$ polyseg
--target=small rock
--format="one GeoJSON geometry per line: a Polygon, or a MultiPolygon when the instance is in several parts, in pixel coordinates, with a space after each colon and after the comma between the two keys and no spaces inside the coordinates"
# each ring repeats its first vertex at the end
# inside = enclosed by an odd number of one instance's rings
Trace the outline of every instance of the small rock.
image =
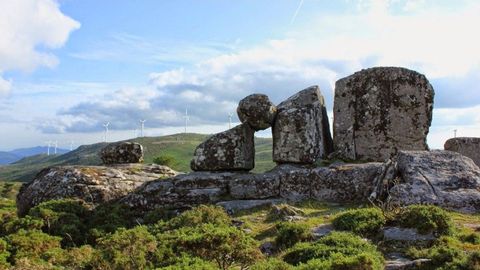
{"type": "Polygon", "coordinates": [[[326,235],[327,235],[333,231],[334,231],[334,228],[332,224],[330,223],[326,224],[323,224],[312,229],[312,233],[315,239],[317,239],[326,235]]]}
{"type": "Polygon", "coordinates": [[[277,115],[272,129],[273,141],[273,160],[278,163],[287,163],[310,164],[314,163],[317,159],[328,156],[333,150],[333,143],[330,132],[329,121],[323,97],[318,86],[313,86],[299,92],[277,106],[277,115]]]}
{"type": "Polygon", "coordinates": [[[260,246],[260,250],[264,255],[269,256],[273,255],[275,253],[276,249],[276,248],[273,242],[265,242],[260,246]]]}
{"type": "Polygon", "coordinates": [[[306,214],[301,209],[291,206],[287,204],[282,204],[278,205],[272,205],[271,209],[268,215],[270,220],[278,220],[280,219],[284,221],[290,221],[301,220],[305,219],[302,216],[306,214]]]}
{"type": "Polygon", "coordinates": [[[423,265],[428,263],[432,260],[428,259],[423,259],[411,260],[404,257],[401,254],[395,253],[391,254],[387,254],[385,264],[385,270],[411,270],[418,269],[423,265]]]}
{"type": "Polygon", "coordinates": [[[444,146],[444,150],[453,151],[461,154],[472,159],[478,167],[480,164],[480,138],[470,137],[458,137],[447,140],[444,146]]]}
{"type": "Polygon", "coordinates": [[[272,125],[276,115],[277,109],[273,103],[269,99],[267,95],[261,94],[253,94],[246,97],[239,102],[237,109],[237,113],[239,118],[242,123],[246,123],[250,125],[254,130],[261,130],[269,128],[272,125]]]}
{"type": "Polygon", "coordinates": [[[100,156],[104,164],[108,165],[111,164],[142,163],[144,154],[142,145],[137,143],[129,142],[122,142],[118,143],[110,144],[101,150],[100,156]]]}
{"type": "Polygon", "coordinates": [[[210,137],[195,149],[194,156],[191,162],[191,169],[195,171],[218,171],[241,170],[248,171],[254,168],[254,156],[255,152],[254,147],[254,130],[247,124],[242,124],[231,129],[214,135],[210,137]]]}
{"type": "Polygon", "coordinates": [[[419,234],[416,229],[410,228],[389,227],[385,227],[387,228],[384,228],[384,240],[387,241],[413,242],[428,242],[433,241],[436,239],[431,233],[429,234],[419,234]]]}

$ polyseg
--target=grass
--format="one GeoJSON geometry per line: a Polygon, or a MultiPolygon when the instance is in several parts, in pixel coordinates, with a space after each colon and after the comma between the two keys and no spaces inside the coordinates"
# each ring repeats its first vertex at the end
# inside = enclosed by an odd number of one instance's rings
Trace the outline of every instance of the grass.
{"type": "MultiPolygon", "coordinates": [[[[24,182],[30,181],[38,172],[47,167],[65,165],[101,165],[101,161],[98,154],[101,149],[107,145],[104,142],[95,144],[82,146],[71,152],[61,155],[52,155],[48,156],[44,154],[25,158],[10,165],[6,166],[0,166],[0,181],[12,180],[24,182]]],[[[195,148],[210,135],[188,133],[184,133],[157,137],[148,137],[136,138],[128,141],[138,142],[144,146],[145,154],[145,164],[153,163],[153,159],[162,154],[172,156],[177,162],[171,167],[175,170],[183,172],[190,172],[190,163],[195,148]]],[[[272,169],[275,165],[272,159],[272,140],[269,138],[255,138],[255,142],[256,154],[255,159],[256,163],[253,172],[264,172],[272,169]]]]}

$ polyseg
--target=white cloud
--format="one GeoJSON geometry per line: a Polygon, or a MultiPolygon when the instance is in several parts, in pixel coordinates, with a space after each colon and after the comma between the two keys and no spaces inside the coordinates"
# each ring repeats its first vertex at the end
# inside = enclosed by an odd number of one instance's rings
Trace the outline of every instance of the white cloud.
{"type": "Polygon", "coordinates": [[[58,4],[55,0],[17,0],[13,1],[0,1],[0,93],[9,90],[12,82],[1,77],[5,71],[14,70],[31,71],[40,66],[52,67],[56,65],[58,61],[56,57],[50,52],[50,49],[55,49],[64,45],[72,31],[79,28],[80,24],[74,20],[64,15],[60,10],[58,4]]]}
{"type": "Polygon", "coordinates": [[[8,80],[3,79],[0,75],[0,97],[4,97],[4,96],[8,95],[11,89],[11,82],[12,81],[8,80]]]}

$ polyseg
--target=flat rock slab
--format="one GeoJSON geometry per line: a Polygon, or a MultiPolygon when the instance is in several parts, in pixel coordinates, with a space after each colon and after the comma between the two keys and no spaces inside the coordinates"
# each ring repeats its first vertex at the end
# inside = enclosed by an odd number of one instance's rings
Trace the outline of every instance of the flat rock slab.
{"type": "Polygon", "coordinates": [[[436,239],[431,233],[429,234],[419,234],[416,229],[411,228],[389,227],[385,227],[383,232],[385,241],[389,241],[410,242],[428,242],[433,241],[436,239]]]}
{"type": "Polygon", "coordinates": [[[233,213],[244,210],[247,210],[262,206],[267,206],[279,204],[286,202],[282,199],[266,199],[264,200],[238,200],[228,201],[218,202],[216,205],[222,206],[228,213],[233,213]]]}
{"type": "Polygon", "coordinates": [[[254,202],[258,200],[265,202],[271,199],[280,199],[294,201],[305,199],[343,203],[362,202],[367,202],[369,194],[373,191],[376,172],[381,171],[382,163],[367,163],[363,164],[336,165],[322,168],[311,168],[302,166],[286,165],[280,165],[268,173],[259,174],[236,172],[195,172],[166,179],[151,181],[121,199],[121,202],[139,211],[148,211],[157,208],[172,208],[176,209],[187,208],[201,204],[231,201],[250,201],[254,202]]]}
{"type": "Polygon", "coordinates": [[[241,170],[248,171],[254,168],[254,157],[255,153],[254,144],[254,130],[247,124],[242,124],[229,130],[213,135],[200,144],[195,150],[193,158],[191,162],[191,169],[194,171],[236,171],[241,170]]]}
{"type": "Polygon", "coordinates": [[[465,212],[480,212],[480,169],[471,159],[455,152],[438,150],[433,151],[400,151],[397,158],[397,172],[399,181],[395,183],[389,191],[389,196],[388,200],[395,205],[428,204],[437,205],[444,208],[465,212]]]}
{"type": "Polygon", "coordinates": [[[470,158],[474,161],[477,166],[480,166],[480,138],[472,137],[456,137],[458,138],[453,138],[446,141],[444,147],[445,150],[452,151],[459,153],[465,156],[470,158]]]}
{"type": "Polygon", "coordinates": [[[277,115],[272,129],[273,141],[273,160],[279,164],[286,163],[311,164],[315,162],[319,158],[328,156],[333,150],[333,143],[330,132],[329,121],[323,97],[318,86],[313,86],[299,92],[281,103],[277,107],[277,115]]]}
{"type": "Polygon", "coordinates": [[[382,161],[390,158],[399,150],[428,150],[426,139],[432,119],[434,91],[425,76],[414,71],[403,68],[391,67],[377,67],[363,70],[337,81],[335,87],[334,114],[334,144],[337,157],[347,160],[382,161]]]}
{"type": "Polygon", "coordinates": [[[411,260],[407,258],[405,258],[402,254],[398,254],[397,253],[393,254],[387,254],[385,264],[385,270],[413,270],[417,269],[423,265],[427,264],[432,260],[428,259],[423,259],[411,260]]]}
{"type": "Polygon", "coordinates": [[[70,198],[82,200],[94,206],[112,201],[126,195],[143,184],[150,181],[161,178],[168,178],[179,174],[166,166],[156,165],[126,164],[120,164],[108,167],[98,166],[69,166],[53,167],[43,170],[30,182],[23,185],[17,197],[17,206],[20,215],[26,214],[29,209],[45,201],[56,199],[70,198]]]}

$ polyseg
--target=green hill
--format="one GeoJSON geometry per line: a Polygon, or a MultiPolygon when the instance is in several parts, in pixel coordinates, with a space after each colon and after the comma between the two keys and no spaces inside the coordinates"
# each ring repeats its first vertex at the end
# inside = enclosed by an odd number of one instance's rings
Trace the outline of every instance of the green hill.
{"type": "MultiPolygon", "coordinates": [[[[24,158],[12,164],[4,166],[0,166],[0,181],[29,181],[41,170],[46,167],[62,165],[100,165],[101,161],[98,155],[99,151],[107,145],[107,143],[96,143],[98,144],[86,145],[81,146],[75,150],[62,155],[52,155],[48,156],[44,154],[24,158]]],[[[161,154],[171,156],[175,158],[176,164],[171,167],[178,171],[189,172],[190,168],[189,164],[196,146],[206,139],[210,135],[191,134],[179,134],[157,137],[145,137],[128,140],[126,141],[138,142],[144,146],[145,154],[145,163],[153,163],[153,159],[161,154]]],[[[256,164],[254,172],[263,172],[272,168],[274,164],[272,161],[272,140],[269,138],[255,138],[256,154],[256,164]]]]}

